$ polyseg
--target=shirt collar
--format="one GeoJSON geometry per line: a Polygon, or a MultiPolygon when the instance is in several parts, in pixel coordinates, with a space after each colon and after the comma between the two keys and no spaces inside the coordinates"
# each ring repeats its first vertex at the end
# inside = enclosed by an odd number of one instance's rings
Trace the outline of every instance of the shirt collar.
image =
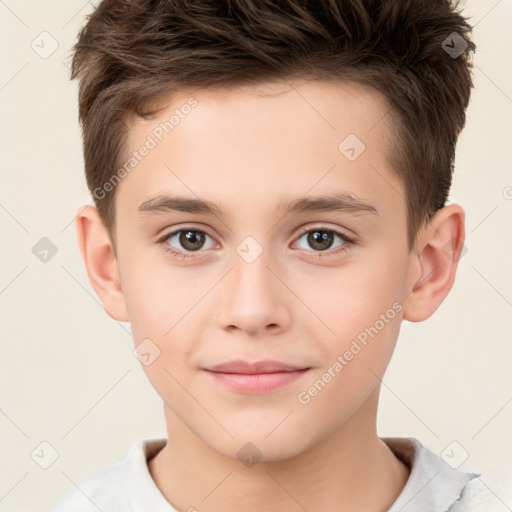
{"type": "MultiPolygon", "coordinates": [[[[404,488],[388,512],[446,512],[457,501],[468,482],[479,475],[451,468],[443,459],[425,447],[417,439],[409,437],[383,437],[381,439],[401,461],[409,467],[411,472],[404,488]]],[[[177,512],[163,496],[150,475],[148,461],[158,453],[168,442],[165,438],[139,440],[132,444],[125,459],[124,470],[125,491],[135,512],[145,512],[149,510],[156,512],[177,512]]]]}
{"type": "Polygon", "coordinates": [[[150,510],[153,512],[177,512],[175,508],[167,501],[154,481],[149,471],[148,462],[154,456],[166,445],[167,441],[165,438],[155,438],[138,440],[131,445],[125,459],[124,475],[125,491],[134,512],[146,512],[150,510]]]}
{"type": "Polygon", "coordinates": [[[410,475],[402,491],[388,512],[423,512],[427,510],[431,512],[446,512],[460,497],[463,490],[471,479],[479,476],[479,474],[466,472],[450,467],[442,458],[423,446],[421,442],[411,437],[383,437],[382,439],[395,455],[399,459],[411,469],[410,475]]]}

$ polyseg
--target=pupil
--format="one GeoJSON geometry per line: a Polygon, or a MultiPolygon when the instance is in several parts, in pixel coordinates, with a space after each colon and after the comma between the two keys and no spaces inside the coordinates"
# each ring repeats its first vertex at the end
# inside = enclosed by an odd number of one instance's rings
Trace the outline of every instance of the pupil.
{"type": "Polygon", "coordinates": [[[309,233],[308,238],[308,242],[314,249],[316,244],[318,244],[317,248],[320,250],[324,250],[329,248],[332,244],[332,233],[324,230],[317,230],[309,233]]]}
{"type": "Polygon", "coordinates": [[[189,250],[195,250],[200,248],[204,242],[202,234],[196,231],[183,231],[180,237],[180,242],[183,247],[189,250]]]}

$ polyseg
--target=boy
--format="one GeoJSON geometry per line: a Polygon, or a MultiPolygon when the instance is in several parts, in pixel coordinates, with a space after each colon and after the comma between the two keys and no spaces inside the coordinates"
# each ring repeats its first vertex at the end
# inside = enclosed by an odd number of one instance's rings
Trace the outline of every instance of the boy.
{"type": "Polygon", "coordinates": [[[470,54],[475,49],[467,22],[448,0],[352,0],[267,2],[262,0],[103,0],[90,17],[75,48],[72,77],[80,80],[79,104],[87,182],[96,203],[78,212],[76,224],[79,244],[91,284],[112,319],[130,321],[137,355],[147,376],[164,403],[167,437],[134,442],[125,460],[81,482],[60,501],[55,511],[319,511],[470,511],[485,496],[477,474],[455,470],[413,438],[378,438],[376,417],[381,379],[391,357],[402,320],[422,321],[434,314],[452,287],[464,239],[464,211],[458,204],[444,206],[451,183],[456,138],[464,125],[472,84],[470,54]]]}

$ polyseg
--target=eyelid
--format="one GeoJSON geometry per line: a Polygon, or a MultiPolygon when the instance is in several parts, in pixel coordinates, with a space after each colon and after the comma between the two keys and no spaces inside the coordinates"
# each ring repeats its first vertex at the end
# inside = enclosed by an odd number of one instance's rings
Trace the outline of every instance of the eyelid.
{"type": "MultiPolygon", "coordinates": [[[[301,227],[299,231],[294,238],[299,237],[308,232],[317,229],[327,230],[343,236],[346,240],[352,243],[357,242],[354,236],[347,234],[345,229],[341,229],[337,227],[330,227],[325,223],[319,223],[316,225],[308,225],[301,227]]],[[[215,237],[211,234],[207,228],[199,227],[185,224],[172,227],[167,230],[159,237],[159,241],[166,240],[170,236],[175,234],[180,231],[192,230],[195,231],[203,232],[218,243],[215,237]]]]}
{"type": "Polygon", "coordinates": [[[316,230],[320,230],[329,231],[334,233],[342,237],[348,243],[354,244],[358,241],[355,236],[347,234],[346,230],[342,228],[336,227],[329,227],[329,225],[325,223],[320,223],[317,225],[312,225],[314,226],[309,225],[302,227],[297,237],[299,237],[306,233],[316,230]]]}
{"type": "Polygon", "coordinates": [[[168,229],[159,237],[157,241],[158,247],[162,249],[169,256],[173,258],[180,258],[183,260],[187,260],[191,258],[197,258],[202,256],[201,253],[208,252],[203,250],[193,251],[180,250],[172,247],[167,241],[170,237],[175,235],[180,232],[189,230],[192,231],[202,232],[211,238],[214,242],[218,244],[215,238],[211,235],[207,229],[189,225],[178,225],[168,229]]]}
{"type": "Polygon", "coordinates": [[[170,236],[175,234],[181,231],[188,231],[186,230],[202,232],[206,234],[218,243],[216,239],[210,232],[207,228],[194,226],[186,224],[182,225],[174,226],[166,230],[159,236],[159,240],[166,240],[170,236]]]}
{"type": "MultiPolygon", "coordinates": [[[[315,230],[320,230],[332,232],[343,240],[342,249],[319,251],[306,251],[315,254],[317,258],[322,256],[327,257],[331,255],[335,255],[338,251],[346,250],[357,243],[357,239],[351,235],[346,234],[344,229],[329,227],[328,223],[319,223],[316,225],[307,225],[300,228],[299,232],[294,236],[293,241],[300,239],[305,234],[315,230]]],[[[185,257],[192,257],[197,253],[207,252],[200,249],[197,251],[188,251],[178,250],[166,243],[167,239],[182,231],[188,231],[186,230],[201,232],[207,235],[218,244],[216,238],[205,228],[185,224],[172,227],[165,231],[158,239],[158,243],[162,245],[166,245],[165,250],[174,254],[185,257]]]]}

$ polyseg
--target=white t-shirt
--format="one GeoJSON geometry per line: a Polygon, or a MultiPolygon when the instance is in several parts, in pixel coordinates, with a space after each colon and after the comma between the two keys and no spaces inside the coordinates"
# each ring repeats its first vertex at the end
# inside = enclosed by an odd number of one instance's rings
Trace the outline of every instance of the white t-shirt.
{"type": "MultiPolygon", "coordinates": [[[[397,438],[383,437],[382,439],[399,459],[411,468],[410,476],[403,490],[388,512],[499,512],[504,512],[511,509],[504,505],[506,499],[512,499],[509,488],[491,488],[480,479],[480,475],[451,468],[443,459],[426,448],[416,438],[397,438]]],[[[134,442],[130,447],[125,459],[83,480],[66,493],[51,512],[178,512],[163,496],[150,475],[147,462],[158,453],[166,444],[167,440],[163,439],[145,439],[134,442]]]]}

